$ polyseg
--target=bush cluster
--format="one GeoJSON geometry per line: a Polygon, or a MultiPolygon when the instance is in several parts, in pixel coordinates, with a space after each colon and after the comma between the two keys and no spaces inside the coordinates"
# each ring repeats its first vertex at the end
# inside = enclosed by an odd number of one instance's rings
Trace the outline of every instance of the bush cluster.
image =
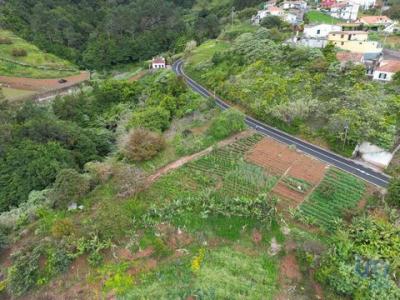
{"type": "Polygon", "coordinates": [[[12,40],[10,38],[6,37],[0,37],[0,44],[7,45],[8,45],[12,44],[12,40]]]}
{"type": "Polygon", "coordinates": [[[161,134],[142,128],[134,129],[128,134],[127,140],[124,146],[124,155],[129,159],[133,161],[143,161],[151,159],[153,157],[165,147],[165,141],[161,134]]]}
{"type": "Polygon", "coordinates": [[[54,206],[58,208],[66,208],[71,202],[75,202],[88,193],[90,189],[90,179],[88,176],[80,174],[74,169],[62,169],[58,174],[52,190],[51,197],[54,202],[54,206]]]}
{"type": "Polygon", "coordinates": [[[21,48],[16,48],[12,49],[12,56],[17,57],[24,57],[28,55],[26,54],[28,54],[26,50],[21,48]]]}
{"type": "Polygon", "coordinates": [[[209,129],[209,135],[213,137],[216,140],[220,140],[229,136],[235,133],[238,133],[246,128],[245,121],[244,123],[245,118],[244,114],[243,114],[237,110],[233,109],[228,109],[222,113],[214,120],[209,129]]]}

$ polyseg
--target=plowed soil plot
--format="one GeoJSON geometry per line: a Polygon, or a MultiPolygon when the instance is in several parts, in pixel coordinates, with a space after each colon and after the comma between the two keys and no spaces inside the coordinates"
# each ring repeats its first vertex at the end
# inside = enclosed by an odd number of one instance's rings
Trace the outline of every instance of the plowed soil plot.
{"type": "Polygon", "coordinates": [[[247,160],[263,167],[271,173],[275,175],[282,175],[281,179],[272,190],[276,195],[282,199],[287,200],[286,206],[294,207],[302,203],[304,199],[311,191],[323,178],[327,167],[327,165],[287,146],[268,138],[264,138],[251,149],[246,155],[247,160]]]}
{"type": "Polygon", "coordinates": [[[303,202],[304,199],[306,195],[306,193],[302,193],[292,189],[285,185],[283,182],[279,181],[272,190],[273,193],[277,195],[280,199],[284,200],[288,200],[283,202],[282,204],[283,208],[292,207],[296,207],[303,202]]]}
{"type": "Polygon", "coordinates": [[[292,165],[297,159],[299,155],[295,151],[290,149],[286,146],[275,141],[267,138],[263,138],[260,142],[256,144],[254,148],[249,151],[246,155],[246,159],[254,163],[263,167],[271,173],[275,175],[283,175],[292,165]]]}
{"type": "Polygon", "coordinates": [[[307,181],[313,185],[317,185],[321,181],[324,176],[327,165],[317,160],[302,154],[298,154],[298,158],[293,164],[290,169],[288,173],[289,176],[307,181]]]}

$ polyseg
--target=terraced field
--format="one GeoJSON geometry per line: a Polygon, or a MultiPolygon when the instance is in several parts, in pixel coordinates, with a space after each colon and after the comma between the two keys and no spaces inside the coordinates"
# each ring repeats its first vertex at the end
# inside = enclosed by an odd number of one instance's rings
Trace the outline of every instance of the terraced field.
{"type": "Polygon", "coordinates": [[[341,218],[345,210],[356,207],[358,202],[360,201],[366,189],[366,185],[364,182],[349,174],[334,168],[330,168],[325,177],[321,183],[310,196],[300,207],[300,212],[315,224],[328,228],[328,230],[332,223],[335,218],[341,218]]]}
{"type": "Polygon", "coordinates": [[[276,183],[275,177],[267,176],[265,172],[261,167],[245,162],[244,157],[245,153],[261,140],[262,136],[256,134],[238,141],[223,148],[214,150],[212,153],[188,164],[188,168],[193,172],[200,172],[212,176],[216,176],[223,182],[221,190],[224,194],[235,196],[256,196],[260,194],[269,192],[276,183]]]}

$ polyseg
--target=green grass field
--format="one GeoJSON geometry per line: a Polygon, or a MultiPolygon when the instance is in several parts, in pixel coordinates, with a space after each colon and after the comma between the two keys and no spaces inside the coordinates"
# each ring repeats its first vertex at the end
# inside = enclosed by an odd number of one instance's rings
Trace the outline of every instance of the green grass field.
{"type": "Polygon", "coordinates": [[[318,11],[311,11],[307,13],[307,15],[310,24],[317,24],[321,23],[332,24],[342,23],[343,21],[343,20],[335,18],[318,11]]]}
{"type": "Polygon", "coordinates": [[[189,259],[184,262],[178,260],[161,268],[156,272],[150,274],[143,278],[142,284],[131,290],[123,299],[191,299],[230,299],[234,300],[238,299],[273,299],[277,288],[278,267],[275,260],[262,253],[256,256],[252,256],[236,251],[229,247],[223,247],[206,251],[199,271],[195,275],[191,271],[189,259]]]}
{"type": "Polygon", "coordinates": [[[0,38],[11,40],[11,44],[0,43],[0,58],[28,65],[30,66],[24,66],[2,60],[0,63],[0,74],[7,76],[27,77],[36,78],[52,78],[66,76],[79,73],[77,67],[65,60],[63,60],[51,54],[42,51],[35,46],[16,36],[9,31],[4,30],[0,30],[0,38]],[[12,55],[13,49],[22,49],[27,52],[27,56],[16,57],[12,55]],[[64,69],[71,70],[77,70],[75,71],[64,71],[64,69]],[[41,69],[41,67],[48,68],[47,70],[41,69]]]}
{"type": "Polygon", "coordinates": [[[202,62],[208,61],[213,55],[214,53],[228,49],[229,49],[230,45],[229,43],[223,41],[217,40],[210,40],[202,44],[193,51],[188,61],[189,64],[196,65],[202,62]]]}
{"type": "Polygon", "coordinates": [[[35,92],[33,91],[24,90],[9,88],[2,88],[2,91],[7,100],[13,101],[35,94],[35,92]]]}

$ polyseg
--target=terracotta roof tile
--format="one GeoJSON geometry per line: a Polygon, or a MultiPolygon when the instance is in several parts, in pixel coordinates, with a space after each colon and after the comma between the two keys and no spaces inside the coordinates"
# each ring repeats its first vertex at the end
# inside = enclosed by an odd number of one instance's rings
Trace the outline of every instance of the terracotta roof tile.
{"type": "Polygon", "coordinates": [[[391,19],[386,16],[365,16],[360,18],[360,22],[370,24],[379,24],[384,23],[391,22],[391,19]]]}
{"type": "Polygon", "coordinates": [[[165,61],[166,63],[165,58],[159,57],[155,58],[153,58],[152,63],[161,64],[165,63],[165,61]]]}
{"type": "Polygon", "coordinates": [[[380,65],[376,70],[378,71],[394,73],[400,72],[400,61],[392,60],[383,60],[380,65]]]}
{"type": "Polygon", "coordinates": [[[363,54],[361,53],[356,53],[341,51],[336,54],[336,58],[341,62],[362,62],[363,56],[363,54]]]}

